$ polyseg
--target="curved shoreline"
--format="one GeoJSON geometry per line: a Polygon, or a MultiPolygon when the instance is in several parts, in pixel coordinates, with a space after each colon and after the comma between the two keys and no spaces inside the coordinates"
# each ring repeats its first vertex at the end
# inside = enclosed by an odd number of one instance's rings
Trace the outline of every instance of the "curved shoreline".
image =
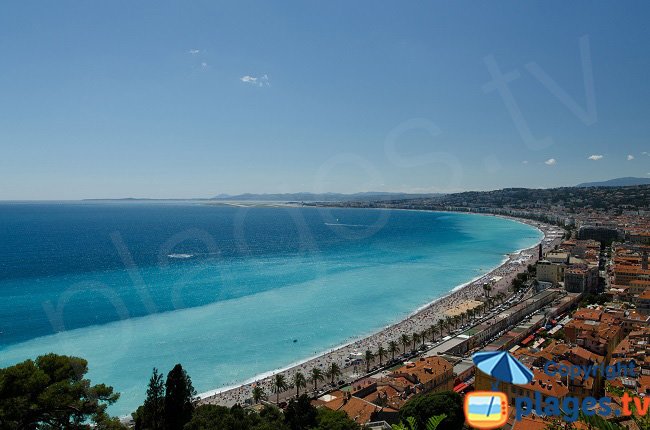
{"type": "MultiPolygon", "coordinates": [[[[266,392],[270,392],[270,378],[282,372],[290,383],[293,374],[299,371],[308,374],[308,369],[335,362],[346,372],[350,366],[345,366],[344,359],[353,353],[368,349],[375,351],[379,345],[384,345],[391,340],[398,340],[400,333],[421,332],[437,322],[441,315],[460,300],[467,300],[476,296],[482,286],[478,281],[490,277],[504,275],[495,286],[494,291],[500,291],[507,288],[513,278],[520,270],[506,270],[518,259],[514,256],[521,256],[527,251],[533,251],[549,237],[549,231],[559,228],[542,222],[500,215],[467,213],[467,215],[498,217],[533,227],[542,233],[542,238],[532,246],[507,253],[500,264],[467,282],[456,286],[447,294],[419,307],[397,321],[369,334],[362,334],[342,344],[333,347],[307,358],[292,363],[286,366],[265,372],[248,379],[242,383],[204,392],[198,395],[200,403],[217,404],[228,406],[244,402],[252,397],[252,388],[256,385],[262,386],[266,392]]],[[[537,260],[536,253],[532,253],[527,264],[533,263],[537,260]]],[[[419,209],[415,211],[433,212],[419,209]]],[[[443,213],[447,211],[432,211],[443,213]]]]}

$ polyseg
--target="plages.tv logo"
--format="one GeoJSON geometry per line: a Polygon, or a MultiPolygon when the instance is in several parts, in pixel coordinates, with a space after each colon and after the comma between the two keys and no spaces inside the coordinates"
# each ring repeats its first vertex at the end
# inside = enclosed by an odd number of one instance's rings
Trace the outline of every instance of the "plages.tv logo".
{"type": "MultiPolygon", "coordinates": [[[[497,390],[499,382],[521,385],[529,384],[533,379],[533,373],[507,352],[481,352],[473,355],[473,360],[477,368],[495,379],[490,391],[478,391],[465,396],[465,414],[468,425],[478,429],[493,429],[503,426],[509,417],[509,407],[507,395],[497,390]]],[[[612,398],[606,397],[597,398],[591,397],[580,398],[571,396],[560,397],[544,396],[537,390],[533,395],[514,397],[515,421],[521,421],[523,417],[534,412],[543,416],[560,416],[565,422],[573,422],[578,420],[581,414],[587,417],[595,415],[606,417],[612,414],[616,416],[628,416],[634,413],[645,416],[650,408],[650,397],[643,398],[632,396],[625,392],[621,399],[622,408],[612,408],[612,398]]],[[[619,362],[614,365],[595,364],[583,365],[569,365],[548,361],[544,366],[544,373],[550,377],[567,378],[567,387],[570,380],[577,378],[584,380],[598,377],[607,380],[612,380],[618,377],[637,377],[636,363],[631,359],[628,363],[619,362]]]]}
{"type": "Polygon", "coordinates": [[[480,352],[473,355],[473,361],[478,369],[492,376],[496,381],[492,387],[492,391],[478,391],[469,393],[465,396],[464,411],[467,424],[472,427],[479,429],[493,429],[501,427],[507,422],[509,415],[508,397],[504,393],[497,391],[498,381],[516,384],[527,384],[534,378],[532,372],[507,352],[499,352],[480,352]]]}

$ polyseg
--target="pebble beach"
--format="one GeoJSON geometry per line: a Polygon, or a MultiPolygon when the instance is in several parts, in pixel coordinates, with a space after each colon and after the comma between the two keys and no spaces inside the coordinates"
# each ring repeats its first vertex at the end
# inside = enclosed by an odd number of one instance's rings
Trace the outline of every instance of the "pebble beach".
{"type": "MultiPolygon", "coordinates": [[[[457,287],[449,294],[419,309],[406,318],[367,337],[352,340],[346,344],[294,365],[268,373],[239,386],[204,393],[199,396],[199,404],[215,404],[226,406],[251,402],[253,387],[260,386],[271,400],[276,400],[272,393],[272,378],[280,372],[290,385],[296,372],[301,372],[308,378],[311,370],[316,367],[321,368],[324,373],[331,363],[339,364],[343,375],[336,379],[348,382],[360,377],[365,370],[365,365],[354,365],[351,357],[363,358],[365,350],[376,352],[381,345],[387,350],[389,341],[396,341],[400,346],[400,339],[403,334],[410,336],[414,333],[422,333],[447,315],[458,314],[462,310],[474,307],[484,295],[483,285],[489,281],[492,285],[492,296],[499,292],[506,292],[517,274],[526,270],[529,264],[534,264],[538,258],[538,245],[507,255],[504,262],[496,268],[465,284],[457,287]]],[[[545,234],[542,242],[545,250],[555,245],[559,240],[557,227],[533,221],[511,218],[538,228],[545,234]]],[[[292,388],[280,395],[280,399],[287,398],[294,394],[296,389],[292,388]]],[[[307,383],[307,392],[313,391],[313,383],[307,383]]],[[[319,382],[319,388],[326,382],[319,382]]]]}

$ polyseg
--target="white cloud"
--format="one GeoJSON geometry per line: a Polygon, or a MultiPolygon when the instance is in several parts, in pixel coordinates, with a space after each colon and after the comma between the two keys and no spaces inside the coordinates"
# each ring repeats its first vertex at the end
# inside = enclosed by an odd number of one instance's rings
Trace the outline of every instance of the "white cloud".
{"type": "Polygon", "coordinates": [[[265,74],[260,77],[256,77],[248,75],[246,75],[240,78],[241,81],[248,84],[260,87],[266,87],[270,86],[270,82],[269,78],[267,74],[265,74]]]}
{"type": "Polygon", "coordinates": [[[191,49],[187,52],[190,54],[195,55],[200,53],[201,51],[198,49],[191,49]]]}
{"type": "Polygon", "coordinates": [[[522,161],[522,164],[528,164],[528,162],[529,161],[526,160],[522,161]]]}
{"type": "Polygon", "coordinates": [[[594,155],[589,156],[588,159],[593,161],[597,161],[602,159],[605,157],[602,155],[598,155],[594,154],[594,155]]]}
{"type": "Polygon", "coordinates": [[[204,69],[209,67],[208,63],[206,62],[202,62],[201,65],[202,69],[203,67],[204,69]]]}
{"type": "Polygon", "coordinates": [[[557,163],[556,159],[552,158],[549,159],[544,162],[547,165],[551,166],[556,164],[557,163]]]}
{"type": "Polygon", "coordinates": [[[650,153],[648,152],[644,152],[646,151],[642,152],[642,155],[649,156],[650,156],[650,153]]]}
{"type": "Polygon", "coordinates": [[[627,158],[628,161],[634,160],[636,158],[632,155],[628,155],[627,158]]]}

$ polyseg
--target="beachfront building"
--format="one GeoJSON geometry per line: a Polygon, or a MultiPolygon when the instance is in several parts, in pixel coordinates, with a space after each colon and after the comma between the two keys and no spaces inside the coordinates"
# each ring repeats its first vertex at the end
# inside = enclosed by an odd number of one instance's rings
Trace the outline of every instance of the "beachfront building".
{"type": "Polygon", "coordinates": [[[556,285],[564,281],[564,272],[567,266],[566,264],[562,263],[555,263],[548,260],[542,260],[537,262],[536,267],[536,277],[538,281],[543,282],[549,282],[556,285]]]}
{"type": "Polygon", "coordinates": [[[557,397],[561,402],[569,393],[569,387],[559,378],[552,377],[546,374],[543,370],[536,368],[531,368],[534,376],[530,383],[523,385],[518,385],[496,381],[493,377],[479,370],[476,371],[475,389],[478,391],[493,391],[494,387],[498,391],[505,393],[509,400],[510,404],[514,404],[516,397],[527,397],[531,399],[534,405],[535,394],[536,392],[541,394],[543,398],[550,396],[557,397]]]}
{"type": "Polygon", "coordinates": [[[453,365],[442,357],[434,356],[422,357],[412,362],[407,362],[402,366],[392,372],[390,378],[403,378],[413,385],[417,393],[426,393],[433,392],[448,391],[453,389],[454,380],[453,365]]]}

